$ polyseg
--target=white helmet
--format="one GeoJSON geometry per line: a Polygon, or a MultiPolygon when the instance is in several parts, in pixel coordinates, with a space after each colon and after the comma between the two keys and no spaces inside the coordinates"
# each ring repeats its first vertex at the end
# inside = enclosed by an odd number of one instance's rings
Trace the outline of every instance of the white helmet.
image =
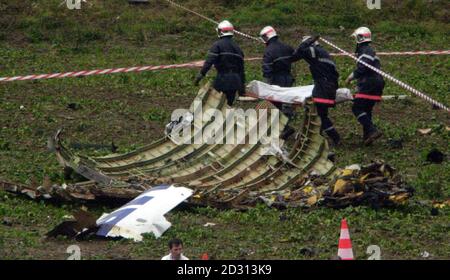
{"type": "Polygon", "coordinates": [[[266,26],[261,30],[260,35],[259,33],[261,39],[266,43],[272,38],[278,36],[275,29],[271,26],[266,26]]]}
{"type": "Polygon", "coordinates": [[[219,37],[228,36],[233,36],[234,32],[234,28],[232,24],[227,20],[223,20],[225,21],[220,22],[217,27],[216,30],[218,34],[219,37]]]}
{"type": "Polygon", "coordinates": [[[366,27],[359,27],[359,28],[355,30],[353,34],[351,36],[356,38],[356,42],[359,44],[365,42],[371,42],[372,40],[372,35],[370,29],[366,27]]]}

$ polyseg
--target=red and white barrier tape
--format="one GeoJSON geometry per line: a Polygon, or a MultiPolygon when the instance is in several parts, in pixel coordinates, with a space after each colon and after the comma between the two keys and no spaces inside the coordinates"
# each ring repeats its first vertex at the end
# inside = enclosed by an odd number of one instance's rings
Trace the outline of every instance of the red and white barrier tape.
{"type": "MultiPolygon", "coordinates": [[[[450,50],[442,50],[438,51],[417,51],[391,52],[377,52],[378,57],[379,56],[405,56],[424,55],[448,55],[450,54],[450,50]]],[[[346,54],[342,53],[333,53],[330,55],[335,56],[347,56],[346,54]]]]}
{"type": "Polygon", "coordinates": [[[195,62],[186,63],[180,64],[162,65],[156,66],[141,66],[124,68],[104,69],[89,70],[83,71],[71,72],[59,73],[47,74],[29,75],[25,76],[5,77],[0,77],[0,82],[7,82],[18,81],[31,80],[46,79],[59,78],[76,77],[83,76],[100,75],[120,73],[138,72],[147,71],[151,71],[168,69],[183,68],[191,68],[202,67],[204,61],[197,61],[195,62]]]}
{"type": "MultiPolygon", "coordinates": [[[[124,68],[102,69],[89,70],[47,74],[35,74],[24,76],[4,77],[0,77],[0,82],[6,82],[30,80],[61,78],[85,76],[110,74],[135,72],[150,71],[162,70],[166,69],[193,68],[202,67],[204,62],[205,61],[195,61],[197,62],[192,62],[180,64],[163,65],[155,66],[140,66],[124,68]]],[[[378,55],[445,55],[450,54],[450,50],[448,51],[427,51],[405,52],[382,52],[376,54],[378,55]]],[[[250,58],[246,58],[245,61],[258,61],[263,59],[260,57],[254,57],[250,58]]],[[[335,53],[331,55],[338,56],[348,56],[343,53],[335,53]]]]}

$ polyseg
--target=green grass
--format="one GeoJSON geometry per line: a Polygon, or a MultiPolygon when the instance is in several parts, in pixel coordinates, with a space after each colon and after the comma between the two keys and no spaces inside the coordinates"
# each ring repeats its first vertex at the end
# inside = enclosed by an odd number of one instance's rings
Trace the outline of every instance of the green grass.
{"type": "MultiPolygon", "coordinates": [[[[375,110],[375,121],[386,136],[372,147],[361,147],[361,129],[354,118],[349,104],[340,105],[330,113],[344,139],[344,145],[337,150],[337,165],[341,167],[354,163],[367,163],[375,159],[382,159],[392,164],[416,191],[409,205],[395,209],[374,210],[366,207],[348,208],[341,210],[324,209],[279,211],[260,206],[245,213],[204,208],[187,211],[176,210],[167,215],[174,226],[158,240],[148,235],[142,244],[125,241],[103,241],[77,242],[65,239],[45,240],[42,236],[80,205],[56,205],[34,202],[0,191],[0,220],[6,218],[12,221],[12,226],[0,225],[0,259],[67,258],[66,247],[75,243],[81,246],[82,258],[158,258],[165,254],[167,241],[174,236],[181,237],[186,244],[186,256],[196,259],[205,251],[216,258],[263,258],[300,259],[307,258],[299,253],[301,248],[314,248],[318,253],[312,258],[327,259],[336,254],[340,218],[348,217],[356,257],[366,259],[365,249],[370,245],[380,245],[383,258],[405,259],[418,258],[422,251],[429,251],[433,258],[450,258],[449,208],[441,209],[438,216],[430,216],[431,202],[450,198],[450,163],[432,164],[426,162],[426,155],[433,147],[450,154],[449,116],[442,111],[432,110],[430,105],[417,98],[405,100],[384,102],[375,110]],[[403,139],[403,149],[389,145],[389,139],[403,139]],[[416,131],[420,128],[432,128],[432,134],[423,136],[416,131]],[[218,225],[211,228],[202,227],[208,221],[218,225]]],[[[165,124],[174,108],[188,108],[198,89],[192,85],[197,70],[180,69],[140,73],[7,83],[0,85],[0,179],[25,183],[41,182],[46,174],[55,184],[64,182],[63,172],[54,155],[47,152],[46,141],[58,128],[64,127],[66,141],[109,145],[113,141],[123,153],[161,137],[165,124]],[[66,107],[69,103],[79,104],[77,111],[66,107]]],[[[143,65],[155,65],[203,60],[211,43],[216,39],[213,25],[158,1],[147,6],[130,6],[121,0],[101,1],[92,0],[79,11],[71,11],[60,5],[60,1],[4,1],[0,6],[0,77],[7,76],[143,65]]],[[[367,25],[373,30],[375,38],[374,47],[380,51],[448,49],[449,22],[445,1],[382,1],[382,10],[368,10],[362,1],[209,1],[187,0],[182,3],[216,19],[229,18],[241,30],[254,35],[266,24],[274,25],[285,42],[296,45],[303,34],[311,32],[320,33],[347,50],[353,51],[355,45],[348,35],[358,26],[367,25]]],[[[447,56],[418,56],[414,57],[382,57],[383,70],[446,104],[450,105],[448,74],[450,62],[447,56]]],[[[263,45],[237,37],[247,57],[261,56],[263,45]]],[[[311,84],[311,76],[304,62],[298,62],[294,68],[298,84],[311,84]]],[[[354,62],[346,58],[336,58],[342,82],[354,67],[354,62]]],[[[247,80],[262,79],[259,61],[246,64],[247,80]]],[[[388,83],[385,95],[407,94],[400,87],[388,83]]],[[[113,210],[99,206],[91,209],[96,215],[113,210]]],[[[81,150],[85,154],[101,154],[107,151],[81,150]]]]}

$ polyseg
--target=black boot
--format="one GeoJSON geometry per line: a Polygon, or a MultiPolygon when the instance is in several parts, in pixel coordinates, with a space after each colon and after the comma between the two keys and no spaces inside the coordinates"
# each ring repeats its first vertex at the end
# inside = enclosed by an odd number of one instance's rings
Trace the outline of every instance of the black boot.
{"type": "Polygon", "coordinates": [[[369,113],[364,112],[357,116],[358,123],[359,122],[363,127],[363,141],[365,145],[369,145],[375,140],[381,136],[381,134],[376,128],[373,124],[371,120],[371,114],[369,113]]]}
{"type": "Polygon", "coordinates": [[[364,143],[367,147],[368,146],[374,142],[375,140],[379,138],[383,135],[382,132],[381,132],[374,127],[372,130],[366,133],[364,133],[364,143]]]}
{"type": "Polygon", "coordinates": [[[324,129],[324,131],[331,140],[331,144],[330,142],[332,148],[335,147],[339,146],[340,142],[341,139],[339,134],[334,127],[329,127],[328,129],[324,129]]]}

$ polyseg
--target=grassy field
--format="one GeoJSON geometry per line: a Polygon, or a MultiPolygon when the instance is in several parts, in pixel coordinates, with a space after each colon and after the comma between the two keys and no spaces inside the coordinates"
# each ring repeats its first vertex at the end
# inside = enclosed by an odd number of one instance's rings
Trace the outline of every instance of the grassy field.
{"type": "MultiPolygon", "coordinates": [[[[350,207],[342,210],[322,209],[280,211],[261,206],[246,212],[222,211],[208,208],[178,209],[166,215],[173,225],[160,240],[148,235],[140,245],[127,241],[92,241],[78,242],[64,239],[46,240],[43,235],[81,205],[58,205],[32,201],[0,191],[0,259],[67,259],[66,247],[74,243],[81,247],[83,259],[156,259],[165,254],[167,240],[176,236],[184,239],[186,256],[196,259],[205,251],[217,259],[330,259],[336,254],[341,217],[347,217],[357,259],[367,259],[366,248],[370,245],[380,245],[382,259],[415,259],[427,250],[431,259],[450,259],[450,207],[440,209],[438,215],[431,215],[432,202],[450,199],[450,161],[433,165],[425,160],[427,153],[435,148],[450,155],[450,114],[432,108],[428,103],[414,97],[405,100],[384,102],[375,109],[375,122],[386,136],[371,147],[361,146],[361,129],[352,114],[349,104],[340,105],[330,113],[345,141],[337,151],[337,164],[340,168],[353,163],[365,164],[377,158],[391,163],[417,192],[407,205],[394,209],[375,210],[367,207],[350,207]],[[416,131],[421,128],[432,128],[430,135],[422,135],[416,131]],[[402,140],[403,148],[392,146],[392,140],[402,140]],[[302,254],[304,248],[313,249],[313,257],[302,254]],[[202,227],[207,222],[217,223],[215,227],[202,227]]],[[[107,146],[114,142],[122,153],[160,138],[172,111],[177,108],[188,108],[198,89],[192,85],[197,70],[184,69],[134,74],[119,74],[91,77],[4,83],[0,84],[0,179],[24,183],[41,182],[46,175],[56,184],[64,181],[63,172],[54,155],[47,151],[46,141],[60,126],[66,130],[65,139],[70,143],[93,143],[107,146]],[[73,110],[67,106],[72,103],[78,104],[73,110]]],[[[175,63],[204,59],[209,47],[216,38],[213,25],[196,17],[168,6],[165,1],[151,1],[150,5],[129,6],[126,0],[86,1],[80,10],[70,10],[58,0],[24,1],[0,1],[0,77],[27,74],[175,63]]],[[[364,1],[275,1],[209,1],[187,0],[181,3],[217,20],[228,18],[242,31],[256,35],[264,25],[271,24],[278,28],[282,40],[296,46],[302,36],[311,32],[319,33],[346,50],[354,51],[354,42],[348,37],[355,27],[368,25],[375,34],[375,47],[378,51],[435,50],[448,49],[450,30],[448,5],[446,1],[382,1],[382,10],[368,10],[364,1]]],[[[448,73],[450,68],[449,56],[415,56],[411,57],[382,57],[383,70],[450,106],[448,73]]],[[[247,57],[261,56],[264,47],[249,40],[236,37],[247,57]]],[[[305,62],[295,64],[296,84],[311,84],[311,76],[305,62]]],[[[354,62],[347,58],[336,58],[342,82],[354,67],[354,62]]],[[[249,62],[246,66],[248,80],[262,79],[259,62],[249,62]]],[[[396,85],[388,83],[384,95],[408,94],[396,85]]],[[[97,215],[113,210],[112,206],[87,205],[97,215]]],[[[106,154],[111,151],[105,150],[78,150],[84,154],[106,154]]]]}

